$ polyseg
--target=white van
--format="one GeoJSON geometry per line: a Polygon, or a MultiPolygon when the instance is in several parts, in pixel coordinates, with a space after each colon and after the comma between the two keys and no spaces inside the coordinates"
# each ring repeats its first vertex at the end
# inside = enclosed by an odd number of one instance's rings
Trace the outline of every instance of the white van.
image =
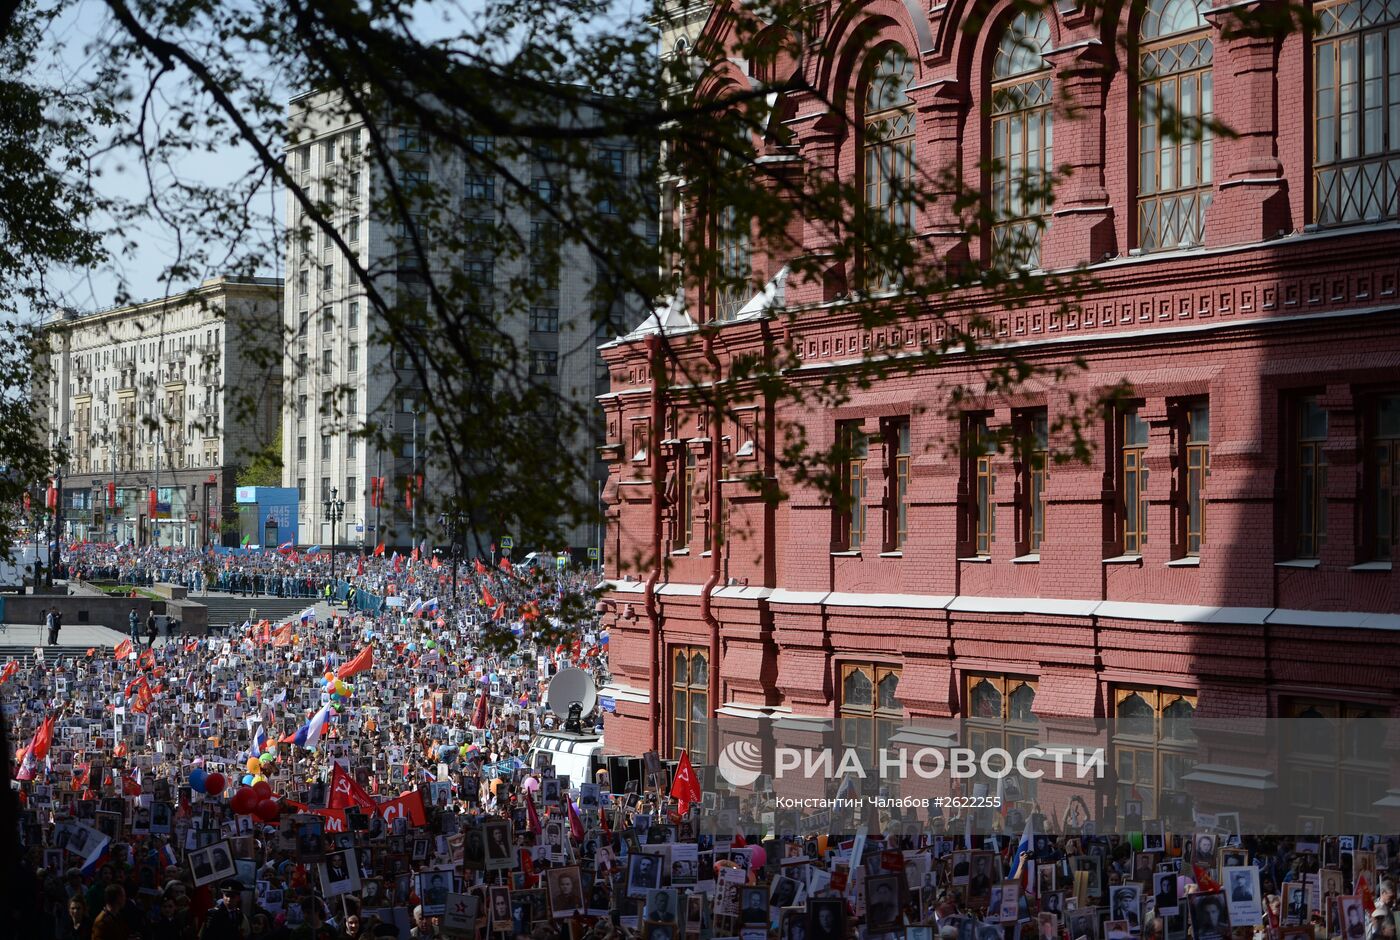
{"type": "Polygon", "coordinates": [[[602,734],[592,733],[573,733],[552,730],[539,732],[531,743],[529,754],[529,766],[533,769],[540,769],[546,762],[554,767],[557,775],[567,775],[572,786],[596,780],[596,770],[606,768],[606,763],[601,754],[603,746],[602,734]]]}

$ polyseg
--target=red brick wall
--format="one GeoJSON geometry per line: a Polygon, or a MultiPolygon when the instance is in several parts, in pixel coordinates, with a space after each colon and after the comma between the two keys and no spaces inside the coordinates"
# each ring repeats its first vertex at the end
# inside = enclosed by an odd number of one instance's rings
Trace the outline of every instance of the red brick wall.
{"type": "MultiPolygon", "coordinates": [[[[1213,469],[1206,488],[1208,531],[1198,567],[1170,567],[1171,457],[1167,427],[1153,426],[1148,452],[1150,537],[1137,563],[1104,564],[1104,479],[1116,454],[1104,455],[1102,428],[1091,428],[1092,458],[1051,468],[1045,539],[1038,563],[1014,564],[1015,476],[1011,456],[997,456],[996,541],[987,562],[960,562],[956,554],[959,460],[949,452],[955,427],[941,411],[951,386],[977,382],[982,362],[951,355],[939,369],[886,378],[834,411],[780,402],[778,420],[805,425],[815,448],[830,444],[838,421],[910,415],[913,443],[908,540],[899,557],[880,557],[882,482],[871,479],[867,542],[858,557],[832,554],[832,512],[822,494],[773,472],[788,498],[772,509],[735,484],[724,484],[729,514],[718,583],[799,592],[1045,599],[1335,612],[1400,612],[1400,571],[1358,571],[1356,396],[1383,386],[1400,387],[1400,228],[1390,223],[1302,235],[1309,209],[1308,43],[1296,34],[1259,53],[1217,36],[1216,112],[1253,129],[1254,140],[1222,143],[1216,149],[1217,210],[1208,223],[1208,248],[1132,258],[1135,155],[1127,24],[1056,15],[1054,44],[1065,49],[1095,39],[1104,64],[1100,110],[1056,118],[1056,152],[1088,152],[1071,140],[1102,126],[1102,162],[1074,198],[1106,223],[1093,233],[1068,216],[1045,233],[1046,253],[1064,263],[1093,263],[1094,283],[1067,312],[1056,297],[1001,311],[993,294],[970,287],[893,326],[868,331],[841,305],[809,310],[794,321],[726,324],[715,346],[724,362],[772,337],[794,341],[805,366],[791,381],[821,383],[830,365],[871,349],[895,352],[938,341],[951,322],[978,312],[992,318],[995,336],[1049,371],[1083,360],[1088,367],[1059,383],[1030,382],[1014,399],[989,402],[993,425],[1009,422],[1013,408],[1045,405],[1053,416],[1124,380],[1131,383],[1149,415],[1164,416],[1170,399],[1209,396],[1213,469]],[[1327,541],[1316,569],[1282,568],[1281,400],[1302,389],[1322,393],[1330,414],[1327,541]],[[1220,187],[1268,164],[1277,163],[1276,179],[1245,198],[1220,187]],[[1265,89],[1239,63],[1261,53],[1276,61],[1265,89]]],[[[1266,625],[1226,613],[1209,622],[927,609],[895,600],[866,608],[715,599],[721,630],[721,699],[834,717],[837,669],[842,660],[874,659],[905,664],[901,698],[910,715],[957,716],[963,674],[984,671],[1040,677],[1037,714],[1103,728],[1112,685],[1143,685],[1197,692],[1203,713],[1272,715],[1290,697],[1352,699],[1394,707],[1400,635],[1389,630],[1266,625]]],[[[965,5],[951,2],[921,24],[909,19],[918,5],[878,1],[829,25],[826,54],[805,63],[808,79],[833,94],[856,68],[843,37],[859,34],[861,17],[918,54],[919,160],[926,169],[955,163],[976,178],[988,31],[961,31],[965,5]],[[941,135],[930,115],[951,100],[962,128],[956,136],[941,135]]],[[[621,553],[610,575],[645,581],[652,572],[652,489],[627,450],[626,426],[649,411],[647,353],[638,341],[607,349],[614,390],[602,403],[623,442],[614,464],[610,524],[621,553]]],[[[614,593],[617,614],[628,603],[636,619],[614,628],[611,650],[617,682],[644,690],[652,665],[642,592],[614,593]]],[[[659,596],[661,642],[709,642],[695,597],[659,596]]],[[[667,517],[659,581],[703,585],[714,570],[699,541],[675,556],[667,517]]],[[[610,750],[644,750],[666,717],[662,702],[608,722],[610,750]]],[[[799,149],[813,161],[831,152],[811,121],[794,123],[799,149]]],[[[849,138],[834,148],[839,173],[853,174],[857,150],[849,138]]],[[[789,303],[820,301],[820,284],[790,285],[789,303]]],[[[699,344],[676,337],[682,356],[700,356],[699,344]]],[[[805,96],[796,113],[811,114],[816,99],[805,96]]],[[[883,464],[872,443],[871,468],[883,464]]]]}

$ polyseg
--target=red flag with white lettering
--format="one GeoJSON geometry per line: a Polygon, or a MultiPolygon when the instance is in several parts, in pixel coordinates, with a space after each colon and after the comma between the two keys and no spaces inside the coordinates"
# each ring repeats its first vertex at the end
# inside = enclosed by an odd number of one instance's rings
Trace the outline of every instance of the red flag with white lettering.
{"type": "Polygon", "coordinates": [[[388,823],[392,823],[395,818],[406,818],[412,826],[421,826],[426,825],[426,816],[420,791],[407,791],[394,799],[380,802],[378,806],[379,815],[388,823]]]}

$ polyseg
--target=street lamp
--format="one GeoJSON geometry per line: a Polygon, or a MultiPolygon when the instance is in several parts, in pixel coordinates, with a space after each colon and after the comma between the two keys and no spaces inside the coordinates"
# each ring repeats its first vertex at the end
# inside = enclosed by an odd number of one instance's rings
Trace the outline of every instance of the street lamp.
{"type": "Polygon", "coordinates": [[[39,594],[41,572],[40,549],[40,528],[47,519],[47,511],[43,503],[44,496],[43,492],[38,492],[30,501],[30,525],[34,540],[33,594],[39,594]]]}
{"type": "Polygon", "coordinates": [[[439,515],[439,526],[445,530],[449,539],[449,550],[452,567],[452,597],[455,604],[457,598],[459,538],[462,525],[461,513],[456,511],[449,513],[445,512],[439,515]]]}
{"type": "Polygon", "coordinates": [[[335,565],[336,555],[336,544],[337,526],[343,517],[346,504],[344,500],[338,498],[338,487],[332,487],[328,497],[323,500],[323,516],[331,523],[331,576],[333,581],[337,578],[335,565]]]}

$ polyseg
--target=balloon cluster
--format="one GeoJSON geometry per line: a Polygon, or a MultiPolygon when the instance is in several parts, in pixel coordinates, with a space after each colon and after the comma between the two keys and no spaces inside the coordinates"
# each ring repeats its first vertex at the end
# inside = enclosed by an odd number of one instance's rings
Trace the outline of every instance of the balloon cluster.
{"type": "Polygon", "coordinates": [[[324,691],[330,695],[332,708],[336,713],[340,712],[343,705],[350,697],[353,691],[351,685],[336,677],[334,672],[327,672],[324,676],[325,683],[324,691]]]}
{"type": "MultiPolygon", "coordinates": [[[[250,772],[243,777],[244,785],[234,792],[229,803],[237,814],[254,816],[264,823],[275,823],[280,815],[280,804],[262,770],[276,759],[276,753],[269,751],[260,757],[249,757],[246,767],[250,772]]],[[[195,765],[188,777],[192,791],[215,798],[225,791],[228,782],[223,773],[205,771],[202,766],[195,765]]]]}
{"type": "Polygon", "coordinates": [[[196,767],[190,773],[189,780],[192,791],[211,796],[218,796],[225,789],[227,782],[223,774],[216,772],[207,772],[201,767],[196,767]]]}
{"type": "Polygon", "coordinates": [[[274,795],[270,784],[264,779],[258,781],[251,786],[242,787],[235,792],[230,800],[230,804],[236,814],[243,815],[255,815],[261,822],[272,823],[277,821],[280,815],[280,803],[274,795]]]}

